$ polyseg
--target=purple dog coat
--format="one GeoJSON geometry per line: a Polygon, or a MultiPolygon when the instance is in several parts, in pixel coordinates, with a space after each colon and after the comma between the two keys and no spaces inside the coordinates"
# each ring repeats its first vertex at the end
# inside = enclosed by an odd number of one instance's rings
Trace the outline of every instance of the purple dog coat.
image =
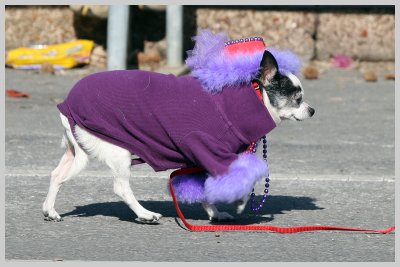
{"type": "MultiPolygon", "coordinates": [[[[77,125],[104,140],[126,149],[139,158],[132,161],[133,164],[146,162],[156,171],[197,166],[203,167],[207,171],[203,174],[175,177],[173,181],[174,190],[178,200],[189,203],[206,201],[210,203],[223,202],[230,203],[242,198],[250,192],[256,181],[268,172],[267,163],[251,154],[241,154],[251,141],[256,141],[273,129],[276,125],[265,106],[259,99],[251,84],[258,72],[263,53],[266,48],[262,38],[258,37],[230,41],[225,33],[214,34],[208,30],[203,30],[194,39],[196,43],[194,49],[188,52],[186,63],[191,70],[192,76],[177,77],[170,75],[134,70],[128,71],[113,71],[94,74],[83,79],[74,86],[64,102],[58,105],[59,110],[68,118],[72,129],[77,125]]],[[[301,63],[293,52],[269,49],[277,61],[281,72],[298,73],[301,63]]]]}
{"type": "Polygon", "coordinates": [[[64,102],[58,105],[60,112],[68,118],[72,129],[77,125],[98,137],[111,143],[124,148],[141,159],[131,161],[134,164],[146,162],[156,171],[194,166],[202,166],[211,176],[217,176],[226,173],[231,163],[238,158],[238,153],[242,152],[251,141],[257,140],[269,132],[276,126],[265,106],[258,98],[251,84],[234,87],[230,87],[217,94],[210,93],[203,89],[199,81],[191,76],[178,77],[156,73],[136,70],[124,70],[97,73],[88,76],[79,81],[72,89],[64,102]]]}

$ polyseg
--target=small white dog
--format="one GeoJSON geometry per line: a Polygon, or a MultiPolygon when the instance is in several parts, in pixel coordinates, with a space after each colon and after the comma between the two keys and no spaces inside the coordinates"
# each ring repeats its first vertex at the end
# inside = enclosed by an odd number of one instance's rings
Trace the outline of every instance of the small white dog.
{"type": "MultiPolygon", "coordinates": [[[[61,221],[62,219],[54,207],[57,194],[62,184],[80,173],[86,166],[90,158],[96,158],[107,165],[112,171],[114,182],[114,191],[133,211],[141,221],[152,223],[157,221],[163,216],[146,209],[136,200],[129,183],[133,152],[122,145],[118,145],[113,141],[113,132],[106,138],[101,138],[101,134],[93,134],[97,131],[102,131],[90,125],[85,116],[85,110],[89,107],[79,104],[76,108],[81,113],[80,122],[76,117],[60,114],[62,124],[64,128],[63,143],[66,150],[58,165],[52,172],[49,190],[42,209],[46,220],[61,221]],[[83,128],[81,124],[89,126],[83,128]]],[[[316,111],[303,101],[304,90],[299,80],[293,73],[283,73],[279,72],[277,60],[266,50],[260,63],[260,73],[256,79],[262,90],[264,106],[277,126],[284,119],[299,121],[312,116],[316,111]]],[[[99,81],[99,84],[104,85],[105,81],[101,80],[101,75],[116,75],[122,79],[132,76],[155,75],[147,72],[135,71],[115,71],[92,75],[89,80],[84,78],[79,84],[83,84],[91,96],[87,103],[101,101],[95,97],[98,93],[96,85],[91,84],[90,81],[99,81]]],[[[233,218],[229,213],[218,211],[214,204],[204,199],[202,204],[211,220],[225,220],[233,218]]],[[[177,108],[187,109],[185,113],[179,110],[179,114],[187,113],[192,117],[196,115],[196,102],[194,98],[190,105],[181,104],[177,107],[173,105],[168,105],[177,108]]],[[[182,152],[194,165],[201,165],[207,167],[207,163],[196,157],[192,158],[188,153],[184,153],[184,142],[181,147],[173,147],[174,151],[182,152]]],[[[111,106],[115,95],[110,95],[108,103],[107,99],[101,104],[106,105],[110,104],[110,109],[118,111],[122,122],[128,114],[120,107],[111,106]]],[[[136,87],[142,90],[149,89],[149,85],[143,84],[138,80],[132,82],[132,88],[136,87]]],[[[242,211],[248,199],[248,195],[244,195],[238,207],[238,212],[242,211]]],[[[197,142],[198,137],[189,137],[188,147],[202,144],[197,142]]],[[[151,137],[151,129],[148,134],[142,132],[140,144],[146,144],[147,137],[151,137]]],[[[102,120],[108,120],[107,123],[112,122],[114,117],[110,114],[102,114],[102,120]]],[[[164,99],[158,99],[156,94],[153,97],[142,101],[156,101],[161,103],[164,99]]],[[[86,96],[80,95],[82,88],[75,89],[75,94],[80,96],[78,102],[86,96]]],[[[148,162],[152,162],[149,155],[146,159],[145,154],[135,153],[148,162]]],[[[156,117],[150,111],[149,114],[135,114],[136,117],[145,116],[156,117]]],[[[188,166],[180,162],[176,162],[175,168],[188,166]]],[[[165,136],[175,136],[175,132],[167,132],[165,136]]],[[[177,82],[181,78],[171,78],[171,76],[166,76],[177,82]]],[[[120,80],[118,79],[113,81],[116,87],[120,80]]],[[[126,132],[130,126],[124,125],[126,132]]],[[[168,113],[167,109],[163,110],[163,114],[168,113]]],[[[225,97],[231,97],[229,92],[225,97]]],[[[92,112],[98,112],[91,107],[92,112]]],[[[149,128],[152,122],[148,120],[149,128]]],[[[155,167],[156,170],[164,169],[155,167]]],[[[163,144],[167,147],[171,145],[163,144]]],[[[250,186],[255,186],[253,182],[250,186]]]]}

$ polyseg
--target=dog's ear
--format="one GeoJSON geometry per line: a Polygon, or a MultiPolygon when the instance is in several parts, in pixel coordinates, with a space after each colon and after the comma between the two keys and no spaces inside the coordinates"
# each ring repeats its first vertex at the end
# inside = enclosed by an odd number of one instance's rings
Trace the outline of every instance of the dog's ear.
{"type": "Polygon", "coordinates": [[[259,78],[265,85],[269,83],[278,72],[278,65],[276,60],[272,54],[269,51],[265,50],[260,65],[260,74],[259,78]]]}

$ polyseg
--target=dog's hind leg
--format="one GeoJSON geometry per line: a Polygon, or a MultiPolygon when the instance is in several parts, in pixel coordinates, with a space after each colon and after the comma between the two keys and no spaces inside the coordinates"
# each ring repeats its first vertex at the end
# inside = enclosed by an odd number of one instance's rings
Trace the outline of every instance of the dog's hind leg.
{"type": "Polygon", "coordinates": [[[203,202],[202,205],[206,212],[207,212],[210,221],[230,221],[234,219],[234,217],[228,213],[226,212],[219,212],[215,205],[203,202]]]}
{"type": "MultiPolygon", "coordinates": [[[[112,157],[106,162],[112,170],[114,182],[114,192],[123,199],[123,200],[134,212],[138,217],[140,221],[148,223],[153,223],[158,221],[162,216],[161,214],[155,213],[148,210],[143,207],[136,199],[131,189],[129,182],[130,177],[131,155],[128,151],[120,148],[119,147],[121,153],[112,157]]],[[[114,149],[114,153],[116,152],[114,149]]]]}
{"type": "Polygon", "coordinates": [[[63,124],[66,129],[63,141],[66,147],[66,150],[58,165],[51,174],[51,177],[49,189],[47,196],[43,204],[42,209],[44,215],[46,220],[57,221],[61,221],[62,219],[56,211],[54,207],[57,194],[62,184],[63,183],[75,176],[84,169],[87,164],[88,160],[88,156],[77,143],[74,138],[68,124],[66,124],[62,117],[63,124]]]}
{"type": "Polygon", "coordinates": [[[111,168],[114,182],[114,192],[123,199],[123,200],[133,211],[138,217],[138,219],[144,222],[157,222],[163,215],[152,212],[144,208],[136,199],[132,191],[129,183],[131,162],[131,153],[125,149],[105,141],[91,134],[85,130],[77,126],[75,130],[78,140],[89,154],[104,163],[111,168]]]}

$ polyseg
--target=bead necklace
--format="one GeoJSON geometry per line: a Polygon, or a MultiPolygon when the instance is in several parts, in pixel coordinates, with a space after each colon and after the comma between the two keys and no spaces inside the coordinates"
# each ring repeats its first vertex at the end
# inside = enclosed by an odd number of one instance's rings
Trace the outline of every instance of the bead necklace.
{"type": "MultiPolygon", "coordinates": [[[[268,195],[269,189],[269,180],[270,182],[269,175],[269,169],[267,175],[265,179],[265,187],[263,196],[260,204],[256,207],[255,198],[254,187],[251,194],[251,210],[254,212],[259,212],[265,203],[268,195]]],[[[268,165],[267,158],[267,141],[265,136],[262,137],[263,147],[263,159],[268,165]]],[[[256,153],[257,149],[257,142],[251,142],[246,152],[244,152],[248,154],[251,153],[256,153]]]]}

